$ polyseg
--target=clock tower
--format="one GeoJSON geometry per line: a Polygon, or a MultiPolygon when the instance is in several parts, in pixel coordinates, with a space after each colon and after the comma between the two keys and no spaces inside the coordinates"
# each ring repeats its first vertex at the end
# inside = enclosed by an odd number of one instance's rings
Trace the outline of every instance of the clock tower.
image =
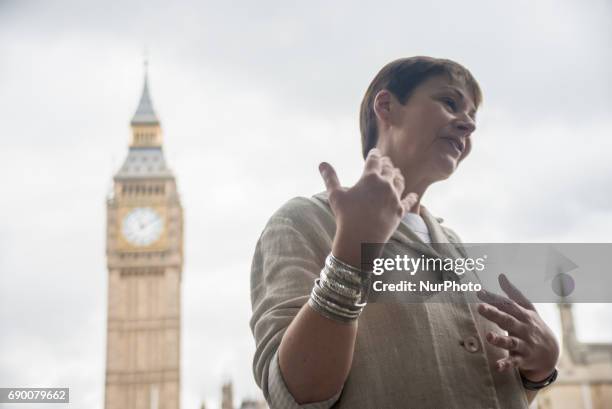
{"type": "Polygon", "coordinates": [[[164,158],[161,127],[150,98],[147,73],[145,64],[144,86],[138,107],[131,121],[131,139],[126,159],[114,177],[113,191],[107,200],[107,240],[108,294],[105,390],[105,409],[179,409],[180,377],[180,365],[181,277],[183,261],[183,215],[175,179],[164,158]]]}

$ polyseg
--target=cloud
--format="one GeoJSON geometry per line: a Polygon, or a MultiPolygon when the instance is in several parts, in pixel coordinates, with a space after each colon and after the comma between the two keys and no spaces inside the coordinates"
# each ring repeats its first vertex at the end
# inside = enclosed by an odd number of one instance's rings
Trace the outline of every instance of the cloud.
{"type": "MultiPolygon", "coordinates": [[[[106,289],[104,249],[105,199],[113,175],[125,157],[129,134],[128,125],[142,88],[142,56],[145,45],[149,48],[152,99],[164,127],[166,157],[177,176],[185,213],[185,270],[183,274],[182,394],[184,407],[197,407],[202,399],[218,403],[222,379],[234,378],[237,396],[258,396],[250,369],[254,344],[250,334],[249,264],[258,236],[271,213],[293,196],[314,194],[324,188],[316,167],[323,159],[335,165],[343,185],[355,183],[361,171],[357,110],[366,86],[383,64],[400,56],[424,54],[454,59],[471,69],[485,93],[473,152],[450,180],[432,186],[424,201],[467,241],[605,241],[612,225],[609,188],[610,113],[611,100],[610,2],[516,2],[506,9],[485,1],[414,4],[393,1],[382,8],[348,1],[293,4],[278,2],[98,2],[67,1],[63,2],[4,2],[0,8],[0,75],[2,124],[0,162],[4,190],[0,209],[0,322],[6,330],[0,338],[1,350],[16,352],[0,357],[0,383],[68,385],[77,407],[102,408],[104,384],[106,289]]],[[[611,340],[608,306],[577,308],[583,339],[611,340]]],[[[544,312],[555,326],[555,310],[544,312]]]]}

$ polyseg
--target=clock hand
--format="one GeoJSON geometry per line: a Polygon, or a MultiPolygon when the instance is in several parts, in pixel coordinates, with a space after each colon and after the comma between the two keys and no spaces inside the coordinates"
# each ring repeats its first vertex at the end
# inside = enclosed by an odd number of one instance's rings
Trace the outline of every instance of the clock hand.
{"type": "Polygon", "coordinates": [[[162,221],[159,219],[155,219],[157,220],[154,220],[146,224],[145,227],[153,226],[160,223],[162,221]]]}

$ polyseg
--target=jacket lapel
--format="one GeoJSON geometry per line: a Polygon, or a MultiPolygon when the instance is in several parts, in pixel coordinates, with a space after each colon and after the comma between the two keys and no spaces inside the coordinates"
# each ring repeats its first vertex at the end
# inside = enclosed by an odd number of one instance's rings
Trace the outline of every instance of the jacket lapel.
{"type": "Polygon", "coordinates": [[[391,240],[398,242],[420,253],[436,258],[452,257],[454,258],[458,256],[454,248],[450,243],[437,218],[432,215],[425,206],[420,205],[420,215],[424,220],[430,235],[432,243],[426,243],[412,231],[408,227],[402,220],[398,228],[391,237],[391,240]]]}

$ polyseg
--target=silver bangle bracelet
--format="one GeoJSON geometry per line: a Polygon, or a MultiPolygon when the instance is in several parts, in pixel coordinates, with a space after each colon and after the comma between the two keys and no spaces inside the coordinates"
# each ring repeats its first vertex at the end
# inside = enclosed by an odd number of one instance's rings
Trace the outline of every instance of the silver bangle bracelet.
{"type": "Polygon", "coordinates": [[[363,279],[360,277],[355,275],[355,273],[349,271],[341,268],[336,268],[327,264],[326,264],[323,269],[329,277],[335,281],[339,281],[345,285],[360,289],[362,287],[363,279]]]}
{"type": "Polygon", "coordinates": [[[361,297],[362,289],[356,286],[347,284],[341,280],[338,280],[332,273],[331,277],[330,277],[328,268],[323,268],[320,275],[321,286],[329,288],[336,293],[344,297],[357,301],[359,301],[361,297]]]}
{"type": "Polygon", "coordinates": [[[348,279],[357,284],[360,284],[362,280],[368,276],[368,273],[361,270],[338,259],[330,253],[325,261],[325,265],[331,269],[339,272],[347,277],[351,277],[348,279]]]}
{"type": "Polygon", "coordinates": [[[358,286],[360,290],[361,296],[360,302],[367,302],[372,278],[372,271],[363,271],[343,262],[335,257],[330,253],[326,260],[326,264],[334,273],[334,279],[337,280],[346,282],[347,281],[358,286]]]}
{"type": "Polygon", "coordinates": [[[311,293],[311,296],[309,300],[309,303],[313,308],[321,313],[328,318],[337,321],[347,323],[356,320],[360,314],[361,309],[354,311],[347,310],[343,308],[338,306],[332,302],[325,299],[319,297],[315,294],[311,293]]]}
{"type": "Polygon", "coordinates": [[[369,292],[369,285],[371,278],[371,273],[362,271],[337,259],[331,254],[325,259],[325,265],[321,272],[320,277],[316,279],[309,300],[309,305],[324,316],[333,320],[346,323],[357,319],[367,303],[367,296],[369,292]]]}
{"type": "Polygon", "coordinates": [[[320,287],[315,287],[317,288],[313,288],[313,298],[318,302],[327,306],[336,312],[341,314],[348,315],[352,316],[359,313],[363,308],[366,304],[348,304],[342,303],[342,300],[334,299],[324,292],[320,291],[320,287]]]}
{"type": "Polygon", "coordinates": [[[308,303],[313,309],[325,317],[331,320],[343,323],[350,323],[356,319],[351,317],[347,318],[341,315],[336,314],[331,312],[327,309],[319,304],[311,298],[309,298],[308,303]]]}
{"type": "Polygon", "coordinates": [[[361,304],[359,299],[355,298],[349,298],[345,297],[322,285],[321,278],[315,280],[315,285],[313,288],[316,296],[332,303],[335,305],[348,311],[355,311],[361,309],[361,304]]]}

